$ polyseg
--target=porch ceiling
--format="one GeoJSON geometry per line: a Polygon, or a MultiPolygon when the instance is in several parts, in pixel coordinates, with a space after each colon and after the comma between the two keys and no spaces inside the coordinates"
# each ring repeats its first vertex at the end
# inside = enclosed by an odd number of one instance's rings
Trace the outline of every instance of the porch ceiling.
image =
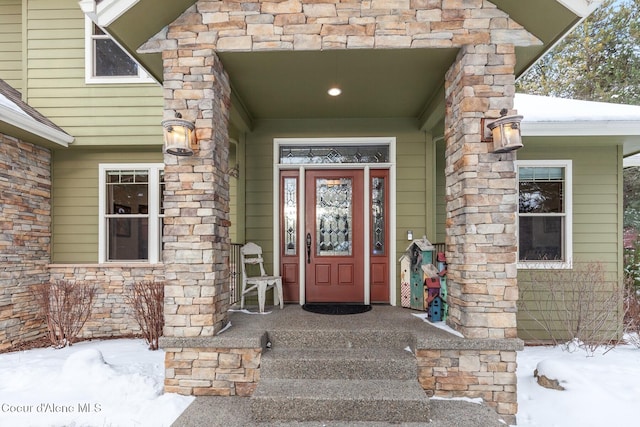
{"type": "Polygon", "coordinates": [[[442,96],[440,92],[446,72],[455,59],[457,49],[407,49],[403,50],[365,50],[302,52],[268,52],[218,53],[229,75],[234,92],[249,116],[254,119],[307,118],[365,118],[402,117],[419,118],[435,97],[442,96]],[[329,96],[326,91],[333,86],[341,87],[342,94],[336,97],[329,96]]]}

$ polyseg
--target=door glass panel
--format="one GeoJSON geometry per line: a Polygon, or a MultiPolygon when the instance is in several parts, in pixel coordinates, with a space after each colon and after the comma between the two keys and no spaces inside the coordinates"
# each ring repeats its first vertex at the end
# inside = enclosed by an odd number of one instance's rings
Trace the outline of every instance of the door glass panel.
{"type": "Polygon", "coordinates": [[[284,253],[287,255],[295,255],[297,238],[296,238],[298,209],[297,208],[297,178],[284,178],[284,187],[283,191],[284,195],[284,231],[285,249],[284,253]]]}
{"type": "Polygon", "coordinates": [[[385,253],[385,210],[384,212],[385,202],[384,198],[385,190],[385,182],[384,178],[378,177],[373,177],[372,180],[371,191],[372,189],[371,198],[371,216],[372,238],[373,242],[372,251],[373,255],[381,255],[385,253]]]}
{"type": "Polygon", "coordinates": [[[350,256],[352,252],[351,230],[352,218],[352,192],[353,184],[351,178],[329,179],[319,177],[316,181],[316,253],[321,256],[350,256]]]}

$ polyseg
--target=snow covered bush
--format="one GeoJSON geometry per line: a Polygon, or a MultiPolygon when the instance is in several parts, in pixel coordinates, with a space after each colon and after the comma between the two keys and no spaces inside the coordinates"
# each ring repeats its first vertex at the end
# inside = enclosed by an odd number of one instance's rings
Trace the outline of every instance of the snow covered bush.
{"type": "Polygon", "coordinates": [[[532,338],[540,340],[542,334],[555,345],[561,345],[565,350],[570,351],[578,346],[591,355],[600,347],[611,347],[621,337],[622,316],[622,305],[624,288],[620,281],[608,276],[601,262],[573,263],[571,270],[543,268],[528,271],[525,279],[519,281],[520,294],[519,309],[529,321],[521,323],[525,332],[529,332],[532,338]],[[527,331],[526,325],[530,325],[531,331],[527,331]]]}
{"type": "Polygon", "coordinates": [[[58,280],[48,283],[33,285],[32,290],[38,306],[39,313],[47,325],[47,334],[50,341],[55,348],[61,348],[72,345],[87,320],[91,314],[92,306],[96,291],[95,286],[83,283],[79,283],[62,280],[58,280]]]}
{"type": "Polygon", "coordinates": [[[142,334],[149,345],[149,349],[154,350],[158,350],[158,342],[159,338],[162,334],[164,323],[163,304],[164,300],[164,283],[158,282],[141,281],[134,284],[126,298],[127,303],[132,307],[135,320],[141,328],[142,334]]]}

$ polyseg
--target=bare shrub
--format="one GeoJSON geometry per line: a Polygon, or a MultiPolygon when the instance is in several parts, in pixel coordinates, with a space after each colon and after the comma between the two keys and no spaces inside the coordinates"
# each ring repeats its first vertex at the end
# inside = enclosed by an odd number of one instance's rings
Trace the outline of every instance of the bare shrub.
{"type": "Polygon", "coordinates": [[[72,345],[87,320],[90,316],[96,291],[95,286],[82,283],[76,283],[64,280],[60,280],[32,286],[32,291],[38,306],[40,316],[44,319],[47,325],[48,339],[55,348],[61,348],[72,345]]]}
{"type": "Polygon", "coordinates": [[[158,339],[162,334],[164,323],[163,305],[164,299],[164,283],[158,282],[141,281],[136,283],[131,287],[129,295],[126,296],[126,301],[133,309],[135,319],[141,329],[143,336],[149,345],[149,350],[158,350],[158,339]]]}
{"type": "MultiPolygon", "coordinates": [[[[528,280],[519,281],[520,293],[519,310],[527,315],[537,326],[543,330],[551,341],[569,351],[576,347],[583,348],[590,356],[600,347],[604,347],[608,351],[618,339],[620,334],[619,326],[620,322],[624,288],[618,280],[608,279],[602,263],[592,262],[590,263],[575,263],[571,269],[558,269],[542,268],[528,272],[528,280]]],[[[529,332],[531,336],[536,335],[529,332]]]]}

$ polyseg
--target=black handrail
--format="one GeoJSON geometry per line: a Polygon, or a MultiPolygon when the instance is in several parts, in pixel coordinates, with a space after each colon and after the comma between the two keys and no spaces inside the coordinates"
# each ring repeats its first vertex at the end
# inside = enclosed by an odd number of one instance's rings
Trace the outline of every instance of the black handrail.
{"type": "Polygon", "coordinates": [[[229,290],[230,306],[240,300],[242,274],[240,250],[243,245],[238,243],[231,243],[230,247],[229,266],[229,290]]]}

